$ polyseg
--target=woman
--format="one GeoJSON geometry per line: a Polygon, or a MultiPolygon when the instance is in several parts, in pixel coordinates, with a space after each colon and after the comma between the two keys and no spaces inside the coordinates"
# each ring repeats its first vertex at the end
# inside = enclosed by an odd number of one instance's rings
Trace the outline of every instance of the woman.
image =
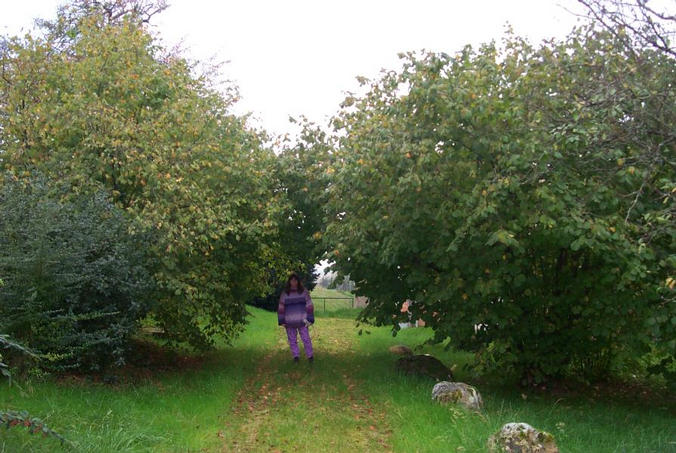
{"type": "Polygon", "coordinates": [[[297,337],[299,332],[304,346],[306,356],[310,362],[313,362],[313,352],[312,343],[309,334],[308,326],[314,323],[314,309],[312,301],[308,291],[304,288],[297,274],[293,272],[289,277],[285,288],[280,296],[278,308],[278,324],[286,328],[287,336],[294,362],[299,362],[299,349],[297,341],[297,337]]]}

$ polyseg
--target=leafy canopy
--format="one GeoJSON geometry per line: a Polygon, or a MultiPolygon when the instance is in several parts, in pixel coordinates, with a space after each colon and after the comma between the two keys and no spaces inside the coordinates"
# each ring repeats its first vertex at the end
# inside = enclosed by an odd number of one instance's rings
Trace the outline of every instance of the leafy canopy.
{"type": "Polygon", "coordinates": [[[102,189],[111,194],[112,201],[145,230],[152,231],[157,240],[146,245],[152,257],[153,275],[159,290],[153,315],[171,338],[205,346],[217,332],[230,338],[239,331],[246,315],[245,302],[268,291],[265,274],[284,260],[278,245],[279,195],[273,195],[275,154],[263,146],[264,136],[246,126],[245,119],[229,112],[237,97],[234,88],[223,93],[214,89],[212,76],[196,74],[195,68],[181,56],[165,51],[147,31],[144,20],[153,9],[136,8],[150,3],[127,1],[96,2],[78,1],[61,10],[57,19],[46,24],[44,37],[15,38],[5,41],[0,58],[2,70],[0,108],[0,167],[19,179],[29,178],[37,171],[70,186],[72,193],[95,193],[102,189]]]}
{"type": "Polygon", "coordinates": [[[402,55],[403,67],[373,81],[363,80],[369,91],[362,97],[348,97],[334,123],[339,141],[327,209],[328,221],[326,241],[338,269],[351,276],[370,303],[360,318],[366,321],[397,326],[401,305],[407,298],[415,301],[410,311],[435,329],[437,341],[449,338],[455,345],[476,351],[482,365],[515,371],[530,383],[572,372],[593,375],[605,373],[612,357],[628,344],[659,342],[674,351],[673,327],[676,323],[673,293],[675,234],[674,221],[674,66],[673,59],[651,50],[628,54],[622,42],[608,32],[580,29],[563,42],[549,42],[537,47],[510,35],[500,47],[492,44],[450,55],[427,53],[402,55]]]}

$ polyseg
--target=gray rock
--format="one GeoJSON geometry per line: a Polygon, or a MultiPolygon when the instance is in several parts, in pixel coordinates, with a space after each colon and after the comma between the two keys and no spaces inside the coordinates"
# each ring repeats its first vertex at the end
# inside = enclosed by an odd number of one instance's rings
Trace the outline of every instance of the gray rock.
{"type": "Polygon", "coordinates": [[[389,351],[395,354],[401,355],[404,356],[409,356],[413,355],[413,353],[412,349],[407,346],[403,345],[394,345],[389,348],[389,351]]]}
{"type": "Polygon", "coordinates": [[[546,432],[541,432],[526,423],[507,423],[495,434],[489,438],[488,447],[491,452],[528,453],[558,453],[559,451],[555,441],[554,436],[546,432]]]}
{"type": "Polygon", "coordinates": [[[460,382],[453,382],[443,381],[438,383],[433,387],[432,394],[432,399],[439,402],[444,403],[460,404],[471,410],[477,411],[481,410],[483,403],[480,393],[473,387],[467,384],[460,382]]]}
{"type": "Polygon", "coordinates": [[[424,355],[412,355],[398,359],[396,363],[396,369],[401,372],[408,375],[414,375],[430,377],[438,381],[443,380],[453,380],[452,371],[439,360],[427,354],[424,355]]]}

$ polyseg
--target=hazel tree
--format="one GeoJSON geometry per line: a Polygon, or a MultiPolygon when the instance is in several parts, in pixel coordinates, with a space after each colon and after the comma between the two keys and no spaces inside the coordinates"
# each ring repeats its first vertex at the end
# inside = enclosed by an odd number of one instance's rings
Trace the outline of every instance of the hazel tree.
{"type": "Polygon", "coordinates": [[[651,331],[651,326],[676,324],[673,301],[674,245],[674,134],[674,118],[674,60],[647,49],[636,59],[611,33],[580,28],[563,42],[549,42],[537,47],[510,35],[500,47],[490,43],[475,50],[469,47],[455,55],[426,53],[402,55],[403,68],[365,82],[367,95],[347,98],[334,122],[339,140],[329,193],[326,240],[338,270],[350,275],[369,302],[360,319],[397,329],[401,305],[407,298],[416,302],[408,309],[434,329],[437,341],[449,339],[455,346],[475,351],[480,365],[517,373],[528,384],[573,373],[597,376],[605,374],[613,357],[623,348],[657,343],[674,348],[668,331],[651,331]]]}
{"type": "Polygon", "coordinates": [[[267,291],[266,271],[280,262],[277,237],[279,199],[273,194],[275,156],[264,144],[264,135],[247,127],[245,118],[231,114],[231,108],[237,101],[236,90],[216,91],[211,78],[197,74],[194,66],[179,55],[165,51],[150,34],[145,23],[150,15],[164,7],[164,3],[122,0],[97,2],[82,0],[63,8],[42,36],[6,39],[0,58],[0,168],[17,177],[28,177],[36,170],[71,187],[73,192],[107,190],[114,202],[159,239],[146,247],[152,248],[154,275],[161,291],[153,314],[171,338],[205,346],[217,332],[231,338],[241,327],[246,315],[245,302],[267,291]]]}

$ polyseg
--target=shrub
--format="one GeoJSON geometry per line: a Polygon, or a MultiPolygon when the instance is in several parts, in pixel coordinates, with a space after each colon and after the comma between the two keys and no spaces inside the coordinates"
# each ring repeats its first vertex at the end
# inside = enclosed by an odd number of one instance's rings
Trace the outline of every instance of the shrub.
{"type": "Polygon", "coordinates": [[[148,239],[147,235],[134,232],[134,224],[125,218],[122,211],[110,203],[105,194],[64,196],[63,192],[49,186],[43,178],[38,178],[24,184],[11,180],[0,189],[0,208],[3,213],[0,223],[0,274],[5,284],[0,290],[0,329],[31,348],[52,357],[50,363],[57,368],[77,368],[96,370],[113,360],[118,365],[123,363],[127,340],[149,308],[153,286],[141,244],[148,239]]]}
{"type": "Polygon", "coordinates": [[[397,327],[404,300],[415,300],[410,312],[433,328],[439,342],[450,338],[454,346],[475,351],[480,365],[502,373],[513,372],[528,384],[575,375],[590,379],[607,376],[615,356],[630,347],[636,354],[654,342],[666,357],[674,352],[675,303],[674,214],[675,187],[674,176],[674,60],[645,49],[629,53],[613,34],[580,29],[563,42],[546,42],[536,48],[516,37],[508,36],[501,47],[492,44],[451,54],[404,54],[402,70],[385,72],[362,97],[349,96],[335,121],[337,146],[327,205],[326,245],[339,272],[351,275],[370,303],[360,318],[397,327]]]}

